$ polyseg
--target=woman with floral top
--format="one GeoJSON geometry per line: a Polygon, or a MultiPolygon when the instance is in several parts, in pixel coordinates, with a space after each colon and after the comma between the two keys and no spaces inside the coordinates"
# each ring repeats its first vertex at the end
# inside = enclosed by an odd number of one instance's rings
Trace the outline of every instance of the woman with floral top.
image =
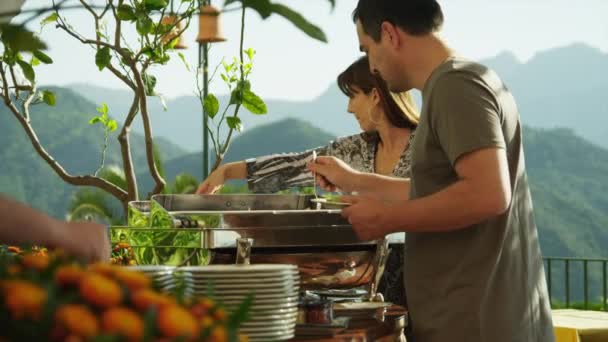
{"type": "MultiPolygon", "coordinates": [[[[338,76],[337,83],[342,92],[349,97],[348,112],[354,114],[363,132],[359,134],[340,138],[326,146],[315,149],[317,155],[327,155],[339,158],[357,170],[407,178],[409,174],[410,163],[409,152],[410,141],[417,126],[419,116],[410,93],[391,93],[383,80],[370,72],[368,57],[361,57],[338,76]]],[[[303,152],[271,155],[225,164],[216,169],[199,187],[197,193],[210,194],[217,192],[226,181],[232,179],[247,179],[250,190],[256,193],[269,193],[294,187],[313,186],[313,176],[306,168],[306,163],[312,159],[313,150],[303,152]]]]}

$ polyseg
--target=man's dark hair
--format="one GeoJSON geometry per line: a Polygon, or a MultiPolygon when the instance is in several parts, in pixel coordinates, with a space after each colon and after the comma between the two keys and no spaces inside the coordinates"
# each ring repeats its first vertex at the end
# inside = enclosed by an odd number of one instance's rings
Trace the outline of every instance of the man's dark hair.
{"type": "Polygon", "coordinates": [[[381,37],[381,24],[385,21],[389,22],[411,35],[425,35],[437,31],[441,28],[444,19],[441,7],[437,0],[359,0],[358,4],[353,13],[353,20],[361,22],[364,32],[377,42],[381,37]]]}

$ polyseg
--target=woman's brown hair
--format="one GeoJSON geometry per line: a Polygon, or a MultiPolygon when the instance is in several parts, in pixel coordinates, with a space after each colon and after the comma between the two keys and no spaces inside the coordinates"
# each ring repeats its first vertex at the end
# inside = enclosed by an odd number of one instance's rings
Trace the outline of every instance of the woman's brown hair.
{"type": "Polygon", "coordinates": [[[338,76],[337,81],[339,88],[346,96],[351,97],[360,89],[367,95],[371,93],[373,89],[377,89],[380,98],[381,104],[387,118],[391,124],[397,127],[414,129],[418,126],[419,120],[419,116],[418,111],[411,95],[409,92],[395,93],[390,92],[386,83],[381,77],[370,72],[369,60],[367,56],[363,56],[352,64],[338,76]],[[359,89],[353,89],[354,86],[359,89]]]}

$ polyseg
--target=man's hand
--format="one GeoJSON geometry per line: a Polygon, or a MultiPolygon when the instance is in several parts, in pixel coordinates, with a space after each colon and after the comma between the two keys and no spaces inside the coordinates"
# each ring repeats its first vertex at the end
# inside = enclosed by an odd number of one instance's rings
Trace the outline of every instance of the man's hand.
{"type": "Polygon", "coordinates": [[[355,190],[355,186],[357,182],[357,178],[360,174],[360,173],[341,160],[330,156],[321,156],[317,158],[315,163],[308,163],[307,168],[315,174],[320,187],[327,191],[336,191],[338,187],[341,191],[349,192],[355,190]]]}
{"type": "Polygon", "coordinates": [[[346,218],[353,227],[356,234],[361,241],[369,241],[379,239],[395,231],[390,223],[391,221],[391,214],[390,205],[385,202],[366,196],[342,196],[341,201],[348,203],[353,203],[349,207],[342,209],[342,216],[346,218]]]}
{"type": "Polygon", "coordinates": [[[103,225],[91,222],[67,222],[59,221],[54,230],[50,241],[51,247],[63,249],[68,253],[76,256],[88,261],[95,261],[108,262],[111,254],[110,245],[107,228],[103,225]]]}

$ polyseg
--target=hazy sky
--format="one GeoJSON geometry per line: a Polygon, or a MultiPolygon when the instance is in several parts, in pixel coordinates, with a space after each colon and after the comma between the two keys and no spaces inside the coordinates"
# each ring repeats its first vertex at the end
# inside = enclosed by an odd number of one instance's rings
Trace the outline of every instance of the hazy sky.
{"type": "MultiPolygon", "coordinates": [[[[608,0],[443,0],[443,4],[446,20],[443,35],[460,54],[476,59],[491,57],[503,51],[512,51],[521,61],[526,61],[539,51],[580,41],[608,52],[608,0]]],[[[350,18],[356,0],[338,0],[333,13],[327,0],[274,0],[298,10],[324,30],[330,41],[325,44],[310,39],[280,17],[262,21],[256,13],[248,11],[245,46],[254,48],[257,52],[252,82],[254,91],[266,98],[297,99],[310,99],[322,93],[342,70],[352,62],[359,54],[354,25],[350,18]]],[[[85,47],[52,26],[43,30],[43,37],[51,47],[49,53],[55,60],[55,65],[40,67],[38,74],[42,84],[62,85],[87,82],[114,88],[123,86],[109,73],[98,71],[94,63],[94,55],[85,47]]],[[[192,94],[194,87],[194,77],[176,57],[169,65],[152,71],[159,79],[158,90],[169,97],[192,94]]],[[[238,53],[239,13],[234,12],[223,15],[223,31],[229,42],[213,45],[211,53],[211,64],[215,65],[223,56],[232,57],[238,53]]],[[[184,51],[188,62],[197,65],[196,20],[184,37],[191,48],[184,51]]],[[[72,24],[83,31],[91,26],[89,14],[83,11],[73,11],[69,16],[72,24]]],[[[45,0],[27,0],[26,7],[38,7],[51,2],[45,0]]],[[[219,93],[226,92],[220,82],[213,84],[213,91],[219,93]]],[[[221,5],[224,0],[214,0],[214,4],[221,5]]]]}

